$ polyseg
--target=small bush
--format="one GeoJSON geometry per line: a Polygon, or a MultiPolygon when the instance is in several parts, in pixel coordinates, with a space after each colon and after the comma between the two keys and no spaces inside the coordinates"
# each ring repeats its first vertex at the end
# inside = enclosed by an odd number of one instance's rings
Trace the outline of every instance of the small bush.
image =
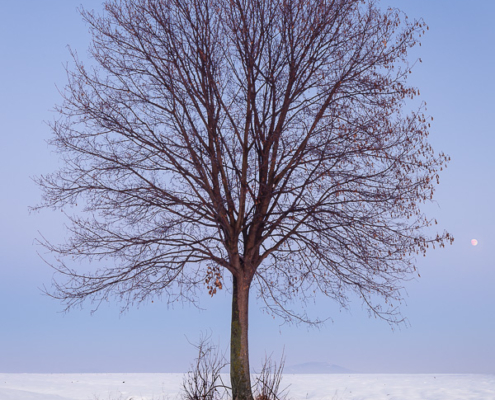
{"type": "Polygon", "coordinates": [[[281,389],[280,385],[282,380],[282,376],[285,363],[284,355],[282,357],[279,365],[272,361],[271,357],[265,357],[260,373],[255,377],[254,394],[255,400],[287,400],[288,387],[281,389]]]}
{"type": "Polygon", "coordinates": [[[195,346],[198,351],[198,355],[184,379],[183,384],[183,400],[220,400],[226,398],[228,386],[225,386],[220,375],[221,370],[228,364],[223,354],[220,354],[217,348],[210,344],[209,337],[201,337],[199,343],[195,346]]]}

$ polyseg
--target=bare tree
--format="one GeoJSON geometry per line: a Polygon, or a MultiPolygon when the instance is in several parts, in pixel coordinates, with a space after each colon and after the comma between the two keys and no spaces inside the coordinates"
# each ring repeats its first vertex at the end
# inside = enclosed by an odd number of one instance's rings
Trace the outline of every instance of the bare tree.
{"type": "Polygon", "coordinates": [[[431,245],[442,245],[452,239],[447,232],[432,238],[424,230],[434,221],[425,216],[419,205],[431,199],[438,174],[449,157],[434,153],[427,140],[429,121],[421,107],[417,112],[405,113],[405,101],[420,93],[405,83],[410,70],[406,55],[426,28],[422,21],[409,22],[397,9],[382,10],[375,1],[347,0],[106,0],[103,14],[81,11],[93,34],[90,52],[96,67],[85,67],[74,52],[74,66],[68,69],[68,81],[59,118],[52,125],[53,141],[64,163],[58,172],[38,178],[44,194],[40,207],[60,208],[80,203],[85,212],[70,216],[70,239],[63,245],[43,244],[60,256],[54,266],[59,272],[52,295],[66,302],[68,308],[87,299],[98,301],[115,296],[128,305],[156,296],[195,301],[196,288],[206,286],[212,296],[226,284],[232,289],[231,376],[234,399],[252,399],[248,351],[248,299],[252,285],[271,312],[285,319],[316,322],[291,309],[290,303],[322,293],[345,306],[349,291],[358,293],[371,312],[393,322],[400,320],[396,307],[401,298],[401,282],[413,274],[415,257],[431,245]],[[80,272],[65,261],[72,258],[102,261],[94,271],[80,272]]]}

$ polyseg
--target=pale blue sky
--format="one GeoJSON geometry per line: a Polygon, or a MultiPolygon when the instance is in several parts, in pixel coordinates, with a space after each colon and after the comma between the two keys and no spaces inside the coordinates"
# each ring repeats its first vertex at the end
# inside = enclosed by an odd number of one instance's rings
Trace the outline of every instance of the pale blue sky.
{"type": "MultiPolygon", "coordinates": [[[[439,204],[428,207],[437,218],[441,229],[445,228],[455,236],[454,246],[432,252],[418,262],[421,278],[406,284],[409,295],[402,313],[409,319],[410,327],[392,332],[387,324],[367,317],[359,302],[354,302],[350,312],[342,311],[325,299],[310,309],[313,314],[334,318],[318,331],[303,327],[279,327],[280,322],[260,313],[254,300],[251,313],[250,346],[252,363],[256,365],[265,352],[279,356],[284,346],[288,364],[316,361],[327,361],[361,372],[495,373],[495,231],[495,214],[493,206],[495,197],[495,130],[492,119],[495,103],[495,1],[409,0],[383,0],[383,4],[399,6],[412,18],[423,17],[431,28],[412,56],[424,59],[412,73],[411,82],[418,86],[434,120],[431,131],[431,141],[436,149],[446,151],[453,159],[441,179],[436,198],[439,204]],[[472,237],[480,240],[477,248],[470,245],[472,237]]],[[[55,86],[63,87],[65,83],[64,63],[69,60],[67,43],[84,55],[90,37],[76,9],[81,0],[24,0],[4,2],[0,7],[0,328],[0,372],[171,372],[185,370],[195,354],[185,337],[196,341],[201,331],[212,329],[214,339],[227,349],[230,318],[230,298],[221,294],[212,299],[205,297],[202,306],[208,310],[200,312],[191,307],[168,309],[166,305],[156,302],[120,315],[118,304],[104,304],[96,314],[90,315],[90,306],[62,315],[59,303],[40,294],[39,287],[50,282],[52,271],[38,258],[33,242],[39,231],[55,239],[63,239],[63,214],[47,211],[33,215],[28,215],[28,206],[37,203],[40,193],[29,177],[56,169],[57,159],[45,143],[51,132],[42,121],[52,119],[50,109],[61,100],[55,86]]],[[[101,0],[85,0],[85,8],[101,9],[101,0]]]]}

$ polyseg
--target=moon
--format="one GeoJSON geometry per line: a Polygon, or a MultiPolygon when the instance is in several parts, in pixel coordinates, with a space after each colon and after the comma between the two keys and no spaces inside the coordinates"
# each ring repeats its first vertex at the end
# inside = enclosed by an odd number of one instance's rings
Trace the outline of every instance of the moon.
{"type": "Polygon", "coordinates": [[[471,243],[473,246],[477,246],[478,242],[476,239],[472,239],[471,242],[471,243]]]}

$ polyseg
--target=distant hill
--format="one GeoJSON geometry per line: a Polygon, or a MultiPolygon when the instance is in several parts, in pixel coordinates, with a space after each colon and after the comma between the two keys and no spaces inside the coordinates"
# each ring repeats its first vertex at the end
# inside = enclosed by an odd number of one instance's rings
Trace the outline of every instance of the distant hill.
{"type": "Polygon", "coordinates": [[[350,370],[340,366],[334,364],[330,364],[326,362],[309,362],[307,363],[299,364],[291,366],[285,367],[283,372],[286,374],[338,374],[355,373],[355,371],[350,370]]]}

